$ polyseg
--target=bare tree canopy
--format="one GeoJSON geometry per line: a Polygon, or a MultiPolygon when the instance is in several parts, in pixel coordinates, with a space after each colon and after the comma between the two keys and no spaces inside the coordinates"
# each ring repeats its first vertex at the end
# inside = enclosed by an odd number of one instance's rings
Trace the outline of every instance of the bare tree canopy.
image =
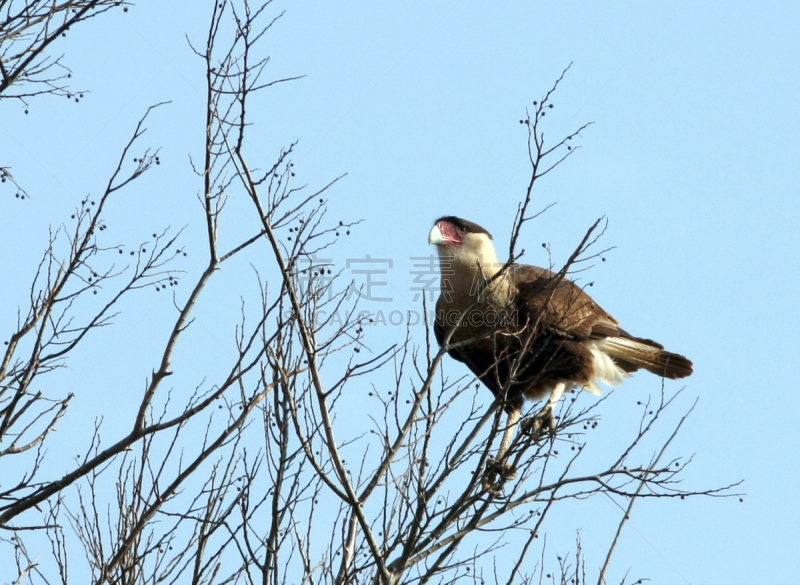
{"type": "Polygon", "coordinates": [[[48,95],[64,97],[78,101],[83,92],[70,89],[68,80],[72,77],[72,72],[64,62],[63,55],[53,56],[50,51],[60,37],[66,37],[70,30],[88,20],[104,13],[113,7],[125,6],[129,3],[113,0],[29,0],[25,1],[7,0],[0,4],[0,46],[3,50],[0,54],[0,98],[6,99],[13,98],[27,105],[27,100],[37,96],[48,95]]]}
{"type": "MultiPolygon", "coordinates": [[[[458,375],[433,337],[425,295],[418,304],[426,333],[408,327],[390,344],[370,337],[374,312],[332,261],[343,237],[362,223],[355,209],[350,220],[332,219],[331,202],[342,188],[343,174],[315,187],[303,183],[294,164],[295,143],[284,146],[267,166],[258,162],[248,138],[259,130],[260,96],[300,76],[271,77],[265,44],[282,14],[270,3],[226,0],[208,4],[210,19],[203,43],[190,46],[204,73],[205,111],[202,148],[189,158],[199,202],[186,201],[185,216],[204,222],[204,248],[190,250],[200,269],[191,275],[183,230],[164,225],[133,246],[115,243],[107,236],[109,211],[123,197],[142,196],[141,182],[162,162],[159,147],[149,142],[148,129],[167,122],[170,104],[153,104],[118,145],[117,162],[100,177],[86,177],[86,198],[51,231],[31,265],[31,281],[12,283],[21,305],[2,308],[17,319],[12,331],[4,331],[0,379],[0,560],[5,583],[377,583],[605,583],[618,539],[636,500],[696,497],[738,497],[736,485],[692,487],[690,456],[675,455],[670,447],[688,413],[672,413],[680,387],[656,382],[654,395],[642,401],[640,419],[622,432],[625,446],[612,457],[587,457],[585,449],[600,421],[606,399],[567,394],[556,411],[552,438],[518,433],[506,447],[516,474],[486,485],[486,468],[505,431],[502,400],[493,401],[471,376],[458,375]],[[108,388],[137,388],[124,424],[108,424],[98,415],[87,447],[71,460],[55,458],[60,428],[80,389],[63,393],[58,373],[82,358],[91,339],[119,325],[132,305],[153,289],[171,296],[171,319],[147,335],[150,352],[146,381],[103,380],[108,388]],[[252,271],[250,291],[228,291],[227,305],[210,307],[231,318],[215,335],[234,334],[233,350],[216,355],[222,367],[203,362],[196,316],[228,283],[226,270],[232,265],[252,271]],[[558,511],[574,502],[608,498],[625,510],[612,541],[587,544],[558,511]],[[557,564],[547,557],[546,534],[574,540],[576,549],[558,552],[557,564]],[[585,547],[602,548],[603,566],[585,566],[585,547]]],[[[70,88],[65,56],[53,56],[64,33],[79,34],[83,22],[127,3],[96,0],[81,2],[0,2],[0,97],[23,104],[52,95],[80,99],[80,92],[70,88]]],[[[536,218],[534,186],[574,153],[587,123],[554,139],[544,137],[545,117],[562,75],[534,105],[526,120],[531,178],[510,231],[509,264],[521,256],[526,226],[536,218]]],[[[558,274],[584,270],[606,251],[597,249],[603,218],[574,232],[575,250],[558,274]]],[[[24,180],[3,167],[0,174],[24,198],[24,180]]],[[[539,407],[526,402],[523,417],[539,407]]],[[[423,240],[428,222],[417,226],[423,240]]],[[[636,582],[621,571],[623,584],[636,582]]]]}

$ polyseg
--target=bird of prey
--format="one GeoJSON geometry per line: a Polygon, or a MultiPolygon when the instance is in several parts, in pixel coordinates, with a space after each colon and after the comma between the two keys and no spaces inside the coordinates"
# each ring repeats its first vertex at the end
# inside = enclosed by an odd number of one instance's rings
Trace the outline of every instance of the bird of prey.
{"type": "Polygon", "coordinates": [[[539,400],[549,396],[546,404],[529,425],[535,434],[546,428],[554,432],[553,410],[564,391],[577,387],[599,395],[597,380],[614,387],[637,370],[643,369],[665,378],[674,379],[684,378],[692,373],[692,363],[683,356],[669,352],[655,341],[630,335],[580,287],[560,274],[535,266],[498,262],[491,234],[476,223],[452,216],[437,219],[429,235],[429,243],[437,246],[439,255],[442,286],[436,309],[434,332],[439,344],[445,346],[450,356],[466,365],[503,405],[508,415],[508,423],[494,464],[502,465],[525,399],[539,400]]]}

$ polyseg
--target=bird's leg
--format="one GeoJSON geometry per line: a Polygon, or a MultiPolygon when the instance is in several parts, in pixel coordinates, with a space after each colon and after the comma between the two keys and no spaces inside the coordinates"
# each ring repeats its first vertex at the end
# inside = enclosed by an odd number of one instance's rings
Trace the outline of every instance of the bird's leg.
{"type": "Polygon", "coordinates": [[[554,436],[556,427],[553,412],[561,397],[566,387],[565,383],[559,382],[554,387],[546,404],[539,413],[532,418],[523,422],[523,430],[531,434],[535,442],[541,437],[545,430],[552,436],[554,436]]]}
{"type": "Polygon", "coordinates": [[[498,461],[502,461],[510,445],[513,438],[517,423],[520,417],[520,410],[514,409],[508,413],[507,422],[507,426],[504,432],[500,446],[498,450],[497,459],[498,461]]]}
{"type": "Polygon", "coordinates": [[[516,478],[516,472],[506,460],[505,462],[505,457],[512,441],[517,423],[520,417],[520,409],[513,409],[508,414],[507,423],[496,458],[491,458],[487,460],[486,471],[483,481],[484,487],[496,495],[500,493],[503,483],[508,480],[516,478]]]}

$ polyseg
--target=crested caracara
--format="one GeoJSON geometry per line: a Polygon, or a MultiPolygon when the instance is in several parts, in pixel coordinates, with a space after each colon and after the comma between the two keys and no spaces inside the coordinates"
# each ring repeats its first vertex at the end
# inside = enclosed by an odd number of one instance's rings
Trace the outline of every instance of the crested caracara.
{"type": "Polygon", "coordinates": [[[508,414],[508,422],[495,463],[501,464],[508,448],[525,399],[539,400],[549,395],[547,402],[533,420],[533,431],[536,435],[542,427],[554,431],[553,410],[564,391],[577,387],[599,395],[597,380],[615,387],[637,370],[644,369],[664,378],[677,379],[692,374],[692,363],[683,356],[669,352],[656,342],[629,334],[580,287],[557,273],[531,265],[511,264],[503,270],[504,264],[498,260],[490,233],[475,223],[452,216],[437,219],[429,235],[429,243],[437,246],[442,280],[441,294],[437,302],[434,330],[438,343],[445,346],[450,356],[466,365],[503,405],[508,414]]]}

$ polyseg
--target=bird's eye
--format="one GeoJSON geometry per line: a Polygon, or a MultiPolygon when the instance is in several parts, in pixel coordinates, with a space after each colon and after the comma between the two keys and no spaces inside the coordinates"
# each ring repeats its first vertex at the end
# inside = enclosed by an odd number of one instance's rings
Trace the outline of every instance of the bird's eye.
{"type": "Polygon", "coordinates": [[[458,232],[462,234],[466,234],[468,232],[467,228],[463,227],[464,226],[459,226],[458,228],[458,232]]]}

